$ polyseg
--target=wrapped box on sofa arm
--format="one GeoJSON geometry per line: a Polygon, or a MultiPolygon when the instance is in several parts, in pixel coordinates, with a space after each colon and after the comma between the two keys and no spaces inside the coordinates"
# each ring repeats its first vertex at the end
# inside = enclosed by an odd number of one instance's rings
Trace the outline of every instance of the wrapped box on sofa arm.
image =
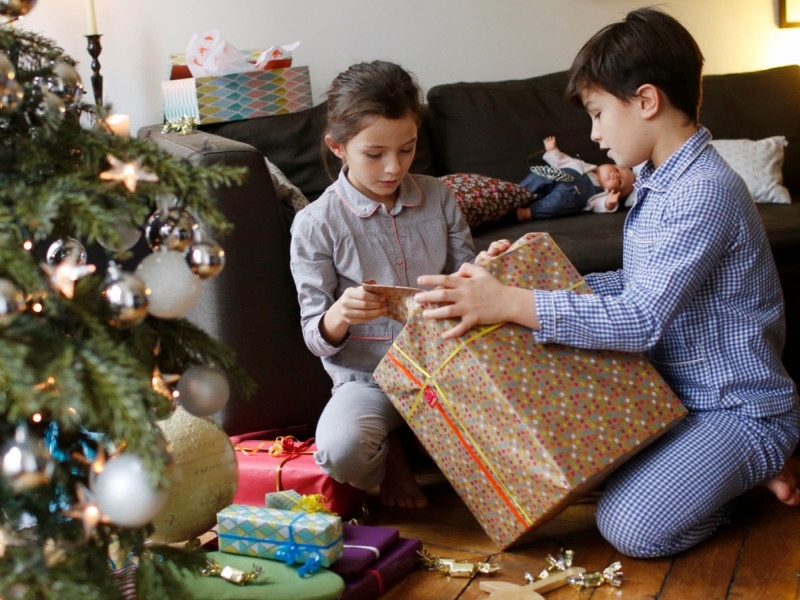
{"type": "MultiPolygon", "coordinates": [[[[303,346],[295,289],[288,266],[289,226],[294,211],[289,203],[279,203],[263,159],[266,155],[313,201],[330,182],[321,162],[320,141],[324,123],[324,104],[298,113],[207,126],[188,136],[161,133],[157,125],[139,132],[173,153],[193,161],[245,165],[250,174],[242,187],[219,191],[221,207],[237,228],[223,242],[229,262],[198,311],[201,324],[217,324],[211,330],[235,349],[244,367],[261,387],[250,403],[233,397],[221,419],[229,434],[303,424],[313,425],[329,395],[330,383],[318,360],[303,346]]],[[[540,148],[545,135],[556,135],[562,148],[591,162],[605,159],[589,137],[590,122],[584,111],[563,101],[567,75],[562,72],[516,81],[448,84],[432,88],[428,93],[429,113],[421,128],[414,171],[437,175],[469,171],[519,182],[525,174],[527,156],[540,148]]],[[[789,66],[761,71],[705,77],[701,122],[719,139],[787,137],[782,177],[794,200],[790,205],[758,204],[779,271],[787,305],[787,345],[783,360],[795,380],[800,380],[800,275],[800,75],[800,66],[789,66]]],[[[621,268],[623,210],[613,214],[583,214],[531,223],[506,219],[472,231],[479,250],[500,237],[514,240],[533,230],[547,231],[581,273],[621,268]]]]}

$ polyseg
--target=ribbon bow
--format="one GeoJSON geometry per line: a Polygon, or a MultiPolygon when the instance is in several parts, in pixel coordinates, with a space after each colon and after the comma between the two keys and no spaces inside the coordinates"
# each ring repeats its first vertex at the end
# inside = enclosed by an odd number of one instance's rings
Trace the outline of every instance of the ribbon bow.
{"type": "Polygon", "coordinates": [[[281,436],[277,437],[272,445],[269,449],[269,454],[272,456],[279,456],[287,454],[297,454],[308,450],[308,448],[314,443],[314,437],[302,442],[298,440],[293,436],[289,435],[290,436],[281,436]]]}

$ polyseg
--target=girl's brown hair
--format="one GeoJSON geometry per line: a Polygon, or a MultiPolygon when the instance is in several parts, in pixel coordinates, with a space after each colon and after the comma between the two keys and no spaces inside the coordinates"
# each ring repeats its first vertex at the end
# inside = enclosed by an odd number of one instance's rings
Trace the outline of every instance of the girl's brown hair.
{"type": "Polygon", "coordinates": [[[336,143],[345,144],[367,126],[366,120],[378,117],[389,119],[400,119],[411,113],[419,125],[422,119],[423,109],[423,99],[421,90],[411,74],[395,63],[378,60],[354,64],[336,76],[326,94],[327,106],[327,121],[322,141],[323,158],[326,170],[331,174],[328,164],[329,153],[324,138],[329,135],[336,143]]]}

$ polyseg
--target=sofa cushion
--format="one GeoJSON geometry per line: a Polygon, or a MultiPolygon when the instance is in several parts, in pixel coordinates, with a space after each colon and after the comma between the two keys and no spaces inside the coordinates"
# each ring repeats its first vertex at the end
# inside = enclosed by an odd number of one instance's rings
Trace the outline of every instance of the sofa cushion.
{"type": "MultiPolygon", "coordinates": [[[[202,126],[203,130],[252,145],[280,169],[302,192],[309,200],[314,200],[330,185],[332,179],[325,170],[323,160],[323,135],[326,118],[326,104],[322,103],[310,109],[294,113],[202,126]]],[[[424,119],[419,130],[416,155],[411,170],[416,173],[433,174],[431,149],[430,151],[427,119],[424,119]]],[[[338,159],[325,148],[328,157],[327,161],[333,177],[337,176],[339,165],[338,159]]]]}
{"type": "Polygon", "coordinates": [[[486,224],[499,220],[517,208],[531,203],[537,197],[531,191],[517,184],[511,182],[476,174],[459,173],[442,176],[441,179],[454,194],[470,228],[474,229],[486,224]]]}
{"type": "Polygon", "coordinates": [[[703,96],[700,119],[716,139],[745,139],[758,140],[773,136],[785,136],[788,143],[784,154],[783,183],[793,195],[800,193],[800,111],[797,106],[800,95],[800,65],[791,65],[759,71],[720,75],[709,75],[704,77],[703,96]]]}
{"type": "Polygon", "coordinates": [[[755,202],[760,203],[767,203],[788,204],[792,202],[788,189],[782,185],[782,170],[786,140],[783,136],[774,136],[760,140],[712,140],[712,144],[731,167],[735,171],[742,177],[755,202]]]}

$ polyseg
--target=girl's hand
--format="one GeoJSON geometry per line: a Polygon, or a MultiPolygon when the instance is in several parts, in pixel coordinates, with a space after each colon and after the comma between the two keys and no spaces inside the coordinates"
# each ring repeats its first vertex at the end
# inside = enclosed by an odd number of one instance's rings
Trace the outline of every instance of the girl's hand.
{"type": "Polygon", "coordinates": [[[511,243],[509,240],[501,239],[492,242],[487,250],[481,251],[477,256],[474,262],[477,265],[483,265],[490,259],[500,255],[506,251],[510,247],[511,243]]]}
{"type": "Polygon", "coordinates": [[[419,303],[446,303],[446,305],[423,310],[423,316],[430,319],[459,318],[459,323],[441,336],[445,339],[459,337],[476,325],[512,321],[534,328],[538,328],[532,290],[505,286],[480,266],[465,263],[455,275],[425,275],[418,278],[418,284],[424,286],[441,286],[437,289],[416,294],[414,299],[419,303]]]}
{"type": "Polygon", "coordinates": [[[342,295],[328,310],[321,321],[320,328],[321,332],[327,341],[333,345],[338,345],[343,341],[351,325],[368,322],[387,314],[387,304],[385,299],[379,295],[365,290],[360,286],[346,289],[342,295]]]}

